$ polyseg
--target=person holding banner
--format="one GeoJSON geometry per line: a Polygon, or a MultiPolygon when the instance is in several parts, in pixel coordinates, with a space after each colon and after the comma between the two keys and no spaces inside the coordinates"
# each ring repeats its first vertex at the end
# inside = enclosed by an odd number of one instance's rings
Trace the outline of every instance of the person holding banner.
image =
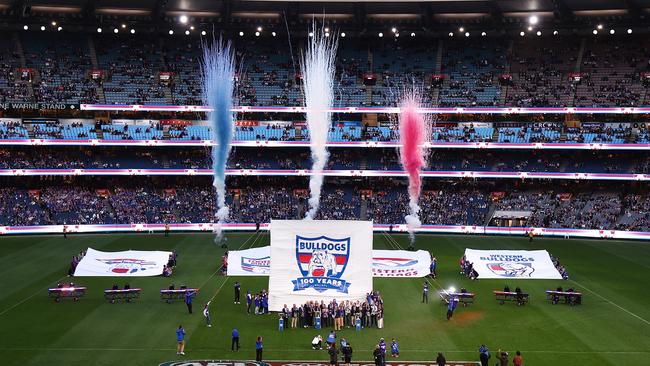
{"type": "Polygon", "coordinates": [[[192,314],[192,305],[193,297],[195,296],[195,292],[190,290],[187,290],[185,294],[185,301],[189,314],[192,314]]]}

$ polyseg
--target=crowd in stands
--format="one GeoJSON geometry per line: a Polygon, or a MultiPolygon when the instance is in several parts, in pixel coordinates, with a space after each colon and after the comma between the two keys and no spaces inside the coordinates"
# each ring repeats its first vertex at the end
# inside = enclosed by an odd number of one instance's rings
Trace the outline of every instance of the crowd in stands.
{"type": "Polygon", "coordinates": [[[336,332],[345,328],[354,328],[358,318],[362,327],[383,327],[384,305],[381,295],[378,291],[375,291],[366,295],[365,301],[351,301],[347,300],[338,302],[334,299],[328,303],[315,301],[310,301],[300,305],[293,304],[290,308],[286,303],[280,314],[288,328],[308,328],[316,325],[317,319],[319,320],[322,327],[332,327],[336,332]]]}
{"type": "MultiPolygon", "coordinates": [[[[649,135],[643,124],[634,128],[632,123],[614,123],[586,122],[579,126],[568,127],[561,123],[535,123],[527,122],[498,124],[482,124],[478,122],[455,125],[441,125],[433,123],[429,140],[433,143],[462,142],[535,143],[650,143],[649,135]]],[[[103,140],[169,140],[173,141],[194,140],[212,140],[212,135],[210,126],[200,124],[183,126],[166,125],[158,121],[152,121],[148,124],[103,124],[98,128],[93,124],[76,122],[71,124],[60,124],[56,122],[29,125],[16,122],[0,122],[0,139],[26,139],[31,136],[38,139],[55,140],[59,139],[80,140],[98,139],[103,140]]],[[[357,122],[335,122],[329,131],[328,142],[380,141],[399,141],[399,132],[395,124],[386,124],[378,126],[361,125],[357,122]]],[[[267,124],[259,126],[235,126],[234,141],[309,141],[310,136],[306,127],[287,122],[283,125],[275,124],[267,124]]]]}
{"type": "MultiPolygon", "coordinates": [[[[430,150],[425,171],[529,172],[582,173],[628,173],[647,174],[650,170],[650,156],[644,152],[606,150],[602,151],[525,150],[514,153],[508,150],[482,150],[436,149],[430,150]]],[[[192,148],[156,148],[134,147],[123,148],[101,147],[0,147],[0,169],[212,169],[212,159],[209,150],[202,147],[192,148]]],[[[308,148],[261,148],[235,147],[231,152],[227,168],[232,169],[283,169],[287,170],[310,169],[312,164],[308,148]]],[[[351,148],[330,148],[330,156],[325,169],[338,170],[368,170],[399,171],[403,169],[396,148],[374,149],[370,155],[365,149],[351,148]]],[[[337,199],[337,195],[331,194],[330,199],[337,199]]]]}
{"type": "MultiPolygon", "coordinates": [[[[485,226],[494,210],[515,211],[531,211],[524,225],[535,227],[650,231],[650,192],[632,183],[581,182],[507,181],[424,181],[420,217],[424,224],[485,226]]],[[[39,180],[28,180],[24,185],[0,188],[0,226],[42,225],[49,224],[110,224],[214,222],[215,195],[209,177],[179,178],[139,178],[137,182],[124,178],[98,179],[90,177],[78,177],[66,183],[57,179],[39,180]]],[[[360,181],[356,180],[327,178],[316,219],[366,219],[382,224],[402,224],[408,211],[407,181],[375,178],[360,181]]],[[[274,219],[301,219],[308,209],[308,184],[306,178],[241,177],[229,180],[229,191],[225,200],[230,207],[230,222],[264,223],[274,219]]]]}
{"type": "MultiPolygon", "coordinates": [[[[334,104],[338,106],[395,106],[404,85],[415,85],[422,89],[423,103],[444,106],[636,106],[647,104],[645,90],[640,75],[648,70],[648,46],[643,35],[615,35],[606,40],[585,40],[582,53],[580,37],[547,36],[513,40],[494,38],[452,38],[441,41],[404,38],[367,40],[348,37],[340,42],[337,53],[334,104]],[[366,85],[363,77],[368,74],[373,74],[375,85],[366,85]],[[444,76],[439,84],[431,80],[433,74],[444,76]]],[[[122,35],[26,32],[14,37],[5,33],[0,46],[0,97],[1,101],[131,104],[201,104],[200,62],[202,55],[201,40],[196,37],[160,37],[141,35],[135,38],[122,35]],[[32,70],[27,78],[17,72],[22,66],[32,70]],[[100,70],[103,74],[96,79],[91,76],[91,70],[100,70]]],[[[297,106],[303,104],[299,66],[300,42],[289,42],[281,37],[267,39],[243,37],[233,40],[238,68],[236,80],[237,103],[243,105],[268,105],[297,106]]]]}

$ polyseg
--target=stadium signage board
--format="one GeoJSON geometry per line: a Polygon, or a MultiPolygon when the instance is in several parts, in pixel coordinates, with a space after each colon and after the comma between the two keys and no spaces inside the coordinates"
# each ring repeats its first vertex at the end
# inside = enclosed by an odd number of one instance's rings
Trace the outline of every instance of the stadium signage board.
{"type": "Polygon", "coordinates": [[[0,103],[0,109],[5,110],[66,110],[70,110],[79,109],[77,105],[73,104],[57,103],[42,103],[20,102],[7,102],[3,103],[0,103]]]}
{"type": "MultiPolygon", "coordinates": [[[[158,365],[161,366],[329,366],[329,363],[325,363],[317,361],[273,361],[265,362],[243,361],[200,360],[186,360],[184,361],[176,361],[164,362],[158,365]]],[[[401,362],[391,361],[387,361],[386,364],[392,366],[436,366],[436,362],[429,362],[423,361],[417,362],[399,361],[401,362]]],[[[459,366],[475,366],[480,364],[477,362],[465,361],[453,361],[447,363],[459,366]]],[[[375,366],[374,362],[360,361],[362,362],[351,363],[350,366],[375,366]]]]}
{"type": "Polygon", "coordinates": [[[174,361],[164,362],[158,365],[161,366],[269,366],[269,364],[264,362],[244,361],[233,361],[211,360],[184,360],[182,361],[174,361]]]}

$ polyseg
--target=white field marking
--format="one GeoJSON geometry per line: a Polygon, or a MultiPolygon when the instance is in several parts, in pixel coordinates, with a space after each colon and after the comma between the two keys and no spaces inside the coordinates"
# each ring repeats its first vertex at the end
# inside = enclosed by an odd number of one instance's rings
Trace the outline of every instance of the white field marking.
{"type": "MultiPolygon", "coordinates": [[[[209,276],[199,288],[203,288],[208,281],[215,275],[220,271],[221,267],[220,267],[209,276]]],[[[239,251],[251,238],[256,237],[256,234],[251,234],[242,244],[238,249],[239,251]]],[[[253,245],[255,242],[254,240],[253,245]]]]}
{"type": "MultiPolygon", "coordinates": [[[[252,248],[260,237],[261,237],[261,232],[251,235],[237,250],[241,250],[244,246],[251,238],[255,238],[251,244],[250,248],[252,248]]],[[[225,279],[222,283],[218,288],[209,301],[211,302],[217,295],[221,290],[226,283],[228,282],[229,278],[227,275],[225,279]]]]}
{"type": "MultiPolygon", "coordinates": [[[[15,304],[5,309],[1,312],[0,311],[0,316],[1,316],[18,306],[34,297],[35,296],[43,291],[42,289],[39,289],[31,295],[22,300],[15,304]]],[[[64,276],[54,282],[58,283],[68,276],[64,276]]]]}
{"type": "Polygon", "coordinates": [[[628,310],[608,299],[596,292],[592,290],[572,279],[570,281],[590,292],[598,297],[623,311],[632,316],[640,320],[645,323],[645,324],[650,325],[650,321],[649,321],[634,313],[628,310]]]}

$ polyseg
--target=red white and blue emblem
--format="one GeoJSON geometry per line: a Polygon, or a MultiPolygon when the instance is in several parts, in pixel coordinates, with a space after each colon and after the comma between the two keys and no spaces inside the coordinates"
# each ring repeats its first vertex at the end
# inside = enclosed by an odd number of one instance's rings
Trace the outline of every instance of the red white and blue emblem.
{"type": "Polygon", "coordinates": [[[535,270],[532,265],[532,263],[520,262],[499,262],[495,263],[488,263],[487,265],[488,269],[494,273],[499,276],[506,277],[530,277],[535,270]]]}
{"type": "Polygon", "coordinates": [[[296,262],[303,277],[297,279],[292,281],[294,285],[294,291],[300,291],[309,288],[313,288],[320,292],[332,289],[344,293],[348,292],[349,283],[341,278],[348,264],[350,249],[350,237],[338,239],[323,236],[311,238],[296,236],[296,262]]]}
{"type": "Polygon", "coordinates": [[[156,262],[138,259],[126,258],[118,258],[114,259],[95,259],[109,266],[109,271],[113,273],[120,274],[132,274],[138,272],[145,271],[149,268],[152,268],[156,266],[156,262]]]}
{"type": "Polygon", "coordinates": [[[249,272],[255,273],[264,274],[268,275],[270,270],[270,255],[262,258],[257,258],[241,257],[241,267],[244,271],[249,272]]]}

